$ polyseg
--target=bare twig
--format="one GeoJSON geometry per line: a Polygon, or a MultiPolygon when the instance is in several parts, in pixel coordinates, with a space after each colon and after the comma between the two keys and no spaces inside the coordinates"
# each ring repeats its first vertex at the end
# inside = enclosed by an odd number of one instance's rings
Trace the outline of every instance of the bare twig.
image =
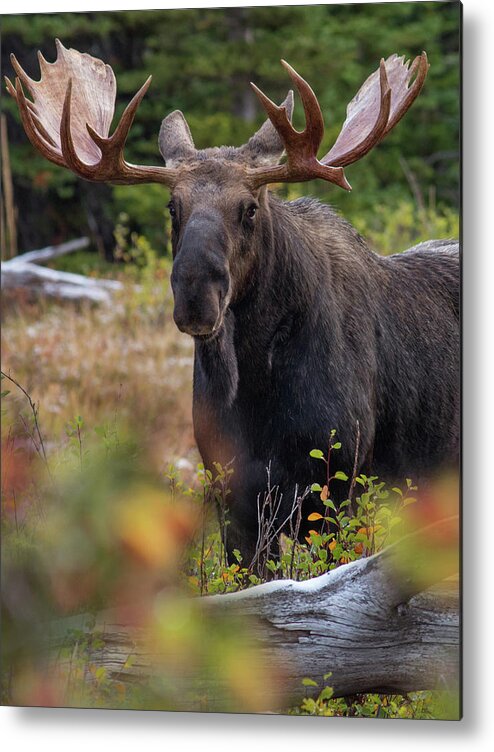
{"type": "MultiPolygon", "coordinates": [[[[279,486],[272,487],[270,480],[270,468],[266,468],[268,475],[268,490],[265,494],[262,509],[260,509],[260,496],[258,496],[258,536],[255,553],[250,565],[249,569],[256,567],[261,576],[266,576],[266,564],[270,557],[273,543],[278,540],[281,533],[292,520],[297,508],[301,515],[301,505],[311,489],[307,487],[302,495],[298,496],[298,486],[295,487],[294,498],[290,512],[276,527],[283,496],[279,491],[279,486]]],[[[300,520],[297,526],[297,536],[300,525],[300,520]]]]}
{"type": "Polygon", "coordinates": [[[18,520],[17,513],[17,507],[15,490],[13,488],[12,490],[12,496],[13,500],[14,514],[15,524],[17,535],[19,532],[18,520]]]}
{"type": "Polygon", "coordinates": [[[349,511],[353,514],[353,494],[356,483],[358,465],[360,442],[360,426],[358,418],[356,424],[356,442],[355,447],[354,462],[351,481],[349,491],[348,498],[350,502],[349,511]]]}
{"type": "Polygon", "coordinates": [[[1,375],[13,384],[24,394],[27,399],[33,416],[35,433],[29,431],[24,420],[22,420],[37,452],[43,460],[51,479],[52,477],[51,472],[43,438],[40,428],[38,419],[39,411],[39,404],[35,403],[25,388],[14,378],[10,375],[1,370],[1,375]],[[38,441],[34,438],[36,434],[38,441]]]}
{"type": "Polygon", "coordinates": [[[83,467],[83,457],[82,436],[79,423],[79,422],[77,424],[77,432],[79,451],[79,455],[80,467],[82,473],[83,467]]]}
{"type": "Polygon", "coordinates": [[[293,571],[296,547],[298,543],[298,539],[299,535],[302,518],[302,505],[304,500],[308,494],[309,489],[306,489],[305,493],[300,496],[295,495],[294,503],[297,509],[297,515],[295,527],[291,529],[292,547],[290,565],[290,571],[289,578],[293,579],[293,571]]]}

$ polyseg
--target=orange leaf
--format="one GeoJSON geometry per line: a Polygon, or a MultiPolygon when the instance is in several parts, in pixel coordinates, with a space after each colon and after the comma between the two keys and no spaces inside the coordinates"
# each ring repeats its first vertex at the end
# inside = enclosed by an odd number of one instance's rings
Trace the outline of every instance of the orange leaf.
{"type": "Polygon", "coordinates": [[[360,534],[364,534],[368,536],[380,529],[381,529],[381,525],[377,524],[377,525],[366,527],[359,528],[357,532],[360,534]]]}
{"type": "Polygon", "coordinates": [[[323,519],[323,515],[317,512],[313,512],[307,517],[308,521],[316,521],[322,519],[323,519]]]}
{"type": "Polygon", "coordinates": [[[355,553],[360,554],[363,552],[363,543],[361,542],[359,542],[355,545],[354,549],[355,553]]]}
{"type": "Polygon", "coordinates": [[[320,497],[322,501],[323,501],[327,500],[328,496],[328,486],[326,485],[324,485],[320,493],[320,497]]]}
{"type": "Polygon", "coordinates": [[[335,539],[334,539],[329,543],[329,547],[330,551],[333,551],[335,548],[337,544],[335,539]]]}

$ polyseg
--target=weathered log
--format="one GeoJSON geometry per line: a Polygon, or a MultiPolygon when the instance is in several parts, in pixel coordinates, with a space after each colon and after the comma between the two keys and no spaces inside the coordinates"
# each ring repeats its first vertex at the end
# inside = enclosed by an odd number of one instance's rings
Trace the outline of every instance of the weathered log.
{"type": "Polygon", "coordinates": [[[85,248],[89,246],[90,242],[89,238],[85,237],[81,237],[55,246],[48,246],[42,249],[27,252],[14,257],[4,263],[7,268],[11,268],[16,265],[27,263],[44,263],[51,260],[85,248]]]}
{"type": "MultiPolygon", "coordinates": [[[[457,578],[452,577],[458,570],[457,546],[451,544],[456,535],[458,518],[451,518],[434,524],[373,556],[350,563],[328,573],[307,581],[275,581],[235,593],[193,599],[195,617],[235,617],[250,622],[249,636],[260,652],[267,671],[278,672],[283,666],[284,702],[300,699],[303,679],[308,676],[318,682],[319,688],[308,689],[313,694],[328,683],[337,697],[366,692],[406,693],[412,691],[440,688],[458,691],[460,657],[459,638],[459,587],[457,578]],[[450,553],[431,562],[429,554],[439,540],[448,542],[450,553]],[[332,672],[330,679],[324,679],[326,672],[332,672]],[[418,545],[424,539],[428,545],[418,545]]],[[[105,647],[91,655],[92,664],[106,668],[107,674],[121,682],[139,681],[154,676],[167,662],[167,655],[152,655],[143,631],[122,623],[115,610],[98,614],[95,629],[103,631],[105,647]],[[131,667],[126,664],[129,654],[135,659],[131,667]]],[[[218,677],[211,677],[207,691],[210,700],[209,709],[214,709],[218,686],[218,677]]],[[[257,688],[262,707],[271,707],[262,684],[257,688]]],[[[72,617],[71,626],[83,627],[83,617],[79,622],[72,617]]]]}
{"type": "Polygon", "coordinates": [[[89,243],[88,238],[81,238],[56,246],[50,246],[46,248],[29,252],[13,258],[1,264],[1,285],[3,290],[21,288],[30,290],[35,293],[59,299],[74,300],[84,300],[101,303],[109,303],[112,298],[111,293],[122,288],[121,283],[115,280],[99,279],[90,278],[83,275],[59,271],[38,266],[38,264],[46,262],[66,254],[86,247],[89,243]]]}
{"type": "Polygon", "coordinates": [[[112,298],[111,293],[116,290],[120,290],[122,286],[120,282],[113,280],[93,279],[81,275],[44,268],[32,263],[19,263],[11,267],[5,268],[7,264],[2,264],[1,272],[2,280],[1,287],[5,290],[19,288],[27,288],[36,293],[60,299],[83,300],[101,303],[109,303],[112,298]]]}

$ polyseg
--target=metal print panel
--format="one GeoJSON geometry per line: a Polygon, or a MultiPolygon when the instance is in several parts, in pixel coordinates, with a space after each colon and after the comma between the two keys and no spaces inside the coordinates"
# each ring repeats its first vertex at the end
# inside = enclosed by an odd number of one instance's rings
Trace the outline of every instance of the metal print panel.
{"type": "Polygon", "coordinates": [[[12,705],[456,720],[460,715],[458,462],[460,445],[459,93],[460,3],[405,3],[14,15],[2,18],[2,68],[6,76],[1,119],[3,344],[2,387],[2,703],[12,705]]]}

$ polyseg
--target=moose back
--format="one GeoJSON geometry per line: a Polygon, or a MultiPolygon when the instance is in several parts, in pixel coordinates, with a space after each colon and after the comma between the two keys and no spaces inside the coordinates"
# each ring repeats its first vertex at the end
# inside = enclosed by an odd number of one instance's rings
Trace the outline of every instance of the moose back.
{"type": "MultiPolygon", "coordinates": [[[[31,80],[12,56],[17,79],[6,87],[17,102],[27,136],[46,158],[88,180],[125,184],[157,182],[171,189],[169,208],[172,219],[174,318],[179,329],[195,338],[193,421],[197,443],[207,468],[218,462],[233,467],[225,541],[230,554],[239,548],[247,565],[259,555],[263,508],[259,501],[269,485],[277,494],[270,530],[279,532],[292,516],[295,501],[312,482],[320,480],[321,464],[308,454],[314,447],[327,447],[329,431],[335,429],[342,446],[331,469],[372,473],[384,478],[424,478],[457,461],[459,438],[459,279],[458,243],[451,241],[429,241],[396,256],[380,257],[370,250],[358,233],[329,207],[307,198],[285,203],[268,190],[268,184],[321,178],[349,190],[344,169],[379,143],[408,110],[424,84],[428,67],[425,52],[410,64],[393,54],[369,77],[348,106],[347,118],[333,147],[320,161],[316,156],[324,133],[321,110],[311,88],[287,63],[283,63],[300,94],[307,122],[303,133],[292,128],[293,93],[278,107],[254,86],[269,118],[245,146],[196,150],[185,117],[177,110],[163,119],[158,144],[166,166],[139,166],[126,163],[122,151],[136,111],[149,85],[150,78],[131,101],[111,137],[108,133],[114,112],[116,84],[112,69],[101,61],[65,47],[57,40],[57,60],[50,65],[40,54],[41,80],[31,80]]],[[[349,489],[340,481],[334,495],[344,498],[349,489]]],[[[309,496],[305,503],[316,504],[318,500],[309,496]]]]}

